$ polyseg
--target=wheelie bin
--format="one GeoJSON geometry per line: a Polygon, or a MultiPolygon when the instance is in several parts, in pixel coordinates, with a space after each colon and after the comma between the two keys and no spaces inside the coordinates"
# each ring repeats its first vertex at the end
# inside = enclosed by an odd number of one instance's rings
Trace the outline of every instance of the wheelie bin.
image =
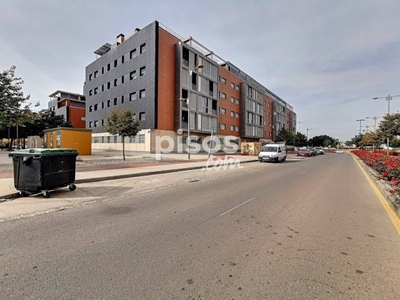
{"type": "Polygon", "coordinates": [[[60,148],[56,149],[28,149],[11,152],[9,155],[13,159],[14,185],[21,195],[25,196],[42,193],[45,198],[50,198],[50,191],[68,186],[71,191],[76,189],[75,183],[76,165],[76,160],[78,153],[75,149],[60,148]]]}

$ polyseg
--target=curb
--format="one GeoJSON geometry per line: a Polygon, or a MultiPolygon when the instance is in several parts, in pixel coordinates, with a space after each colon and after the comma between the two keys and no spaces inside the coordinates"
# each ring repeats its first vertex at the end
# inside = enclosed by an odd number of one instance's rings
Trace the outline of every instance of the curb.
{"type": "MultiPolygon", "coordinates": [[[[80,179],[75,181],[74,184],[87,183],[104,181],[130,178],[154,175],[172,173],[186,171],[202,169],[205,167],[203,166],[192,166],[194,167],[189,167],[176,169],[153,171],[144,172],[131,174],[127,174],[108,176],[94,178],[80,179]]],[[[10,201],[20,197],[20,192],[15,192],[10,194],[4,195],[0,195],[0,203],[10,201]]],[[[253,160],[251,160],[240,162],[240,164],[250,163],[254,162],[258,162],[258,158],[253,160]]],[[[228,163],[223,165],[229,165],[228,163]]]]}
{"type": "Polygon", "coordinates": [[[368,166],[359,158],[355,155],[353,153],[353,156],[360,164],[367,173],[378,189],[382,194],[386,200],[393,211],[397,216],[400,220],[400,204],[397,199],[388,192],[392,188],[390,185],[383,181],[378,180],[375,178],[380,176],[380,174],[368,166]]]}

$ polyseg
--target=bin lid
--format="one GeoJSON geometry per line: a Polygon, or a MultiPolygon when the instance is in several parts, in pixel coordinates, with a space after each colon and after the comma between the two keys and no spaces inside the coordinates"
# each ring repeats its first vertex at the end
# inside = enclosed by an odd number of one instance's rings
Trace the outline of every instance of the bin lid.
{"type": "Polygon", "coordinates": [[[57,148],[53,149],[47,148],[33,148],[31,149],[23,149],[9,153],[9,156],[16,156],[37,155],[46,156],[53,155],[78,155],[78,151],[76,149],[68,148],[57,148]]]}

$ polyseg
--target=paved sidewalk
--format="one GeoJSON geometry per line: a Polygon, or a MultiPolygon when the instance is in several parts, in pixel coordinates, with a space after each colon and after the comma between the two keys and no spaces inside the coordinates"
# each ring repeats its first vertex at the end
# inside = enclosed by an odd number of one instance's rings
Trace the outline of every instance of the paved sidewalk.
{"type": "MultiPolygon", "coordinates": [[[[197,169],[201,169],[207,166],[208,154],[200,154],[192,155],[190,160],[187,159],[187,154],[173,154],[163,155],[161,161],[152,160],[145,162],[135,162],[129,159],[135,157],[146,157],[150,159],[154,157],[154,154],[144,153],[139,153],[128,154],[126,162],[123,162],[120,153],[117,157],[114,153],[108,153],[107,157],[99,153],[92,156],[88,156],[78,157],[76,179],[77,184],[81,183],[108,180],[142,176],[197,169]],[[116,164],[90,164],[90,162],[102,160],[121,160],[116,164]]],[[[11,170],[0,172],[0,199],[11,198],[17,196],[17,192],[14,187],[13,171],[11,170]]],[[[227,164],[237,160],[242,163],[256,161],[257,157],[252,156],[230,155],[213,155],[214,161],[219,161],[219,164],[227,164]]],[[[1,161],[3,163],[7,160],[3,158],[1,161]]],[[[208,167],[212,167],[211,163],[208,167]]],[[[11,162],[8,157],[9,163],[11,162]]]]}

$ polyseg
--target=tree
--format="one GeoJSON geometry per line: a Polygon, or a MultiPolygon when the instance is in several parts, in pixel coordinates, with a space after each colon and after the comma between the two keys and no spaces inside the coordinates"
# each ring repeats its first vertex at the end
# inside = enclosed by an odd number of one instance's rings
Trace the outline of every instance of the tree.
{"type": "Polygon", "coordinates": [[[284,128],[282,128],[278,133],[275,139],[276,142],[285,142],[287,144],[293,143],[294,138],[293,134],[284,128]]]}
{"type": "Polygon", "coordinates": [[[363,134],[360,133],[360,134],[354,136],[349,142],[350,143],[352,144],[350,145],[356,145],[356,147],[360,147],[360,144],[363,137],[363,134]]]}
{"type": "Polygon", "coordinates": [[[135,112],[128,108],[121,110],[113,110],[107,117],[105,129],[111,134],[118,135],[122,137],[123,151],[123,160],[125,160],[125,137],[134,137],[139,132],[140,128],[140,121],[135,121],[135,112]]]}
{"type": "Polygon", "coordinates": [[[388,114],[384,116],[384,119],[380,122],[379,127],[379,129],[382,133],[382,137],[383,135],[385,139],[388,138],[391,140],[395,137],[400,135],[400,113],[396,113],[388,115],[388,114]]]}
{"type": "Polygon", "coordinates": [[[29,127],[29,130],[26,131],[26,136],[31,135],[37,135],[41,137],[44,135],[43,131],[47,129],[55,128],[60,127],[73,127],[69,121],[65,121],[64,116],[60,115],[56,115],[54,111],[46,110],[48,109],[44,109],[36,113],[33,113],[33,119],[29,127]]]}
{"type": "Polygon", "coordinates": [[[295,146],[302,147],[306,146],[307,144],[307,139],[306,135],[300,132],[297,132],[295,136],[295,146]]]}
{"type": "MultiPolygon", "coordinates": [[[[8,127],[8,128],[21,126],[24,123],[30,120],[31,114],[30,105],[26,104],[30,96],[24,96],[22,89],[23,81],[21,78],[15,77],[15,73],[16,67],[11,65],[11,68],[0,73],[0,121],[1,127],[8,127]]],[[[9,145],[11,148],[11,143],[9,145]]]]}
{"type": "Polygon", "coordinates": [[[379,146],[382,142],[382,136],[380,132],[368,132],[363,135],[361,141],[359,142],[359,146],[363,147],[372,146],[379,146]]]}
{"type": "Polygon", "coordinates": [[[331,145],[335,145],[336,143],[336,139],[327,135],[321,135],[319,136],[314,136],[313,138],[309,140],[309,144],[313,146],[323,146],[327,147],[331,145]]]}

